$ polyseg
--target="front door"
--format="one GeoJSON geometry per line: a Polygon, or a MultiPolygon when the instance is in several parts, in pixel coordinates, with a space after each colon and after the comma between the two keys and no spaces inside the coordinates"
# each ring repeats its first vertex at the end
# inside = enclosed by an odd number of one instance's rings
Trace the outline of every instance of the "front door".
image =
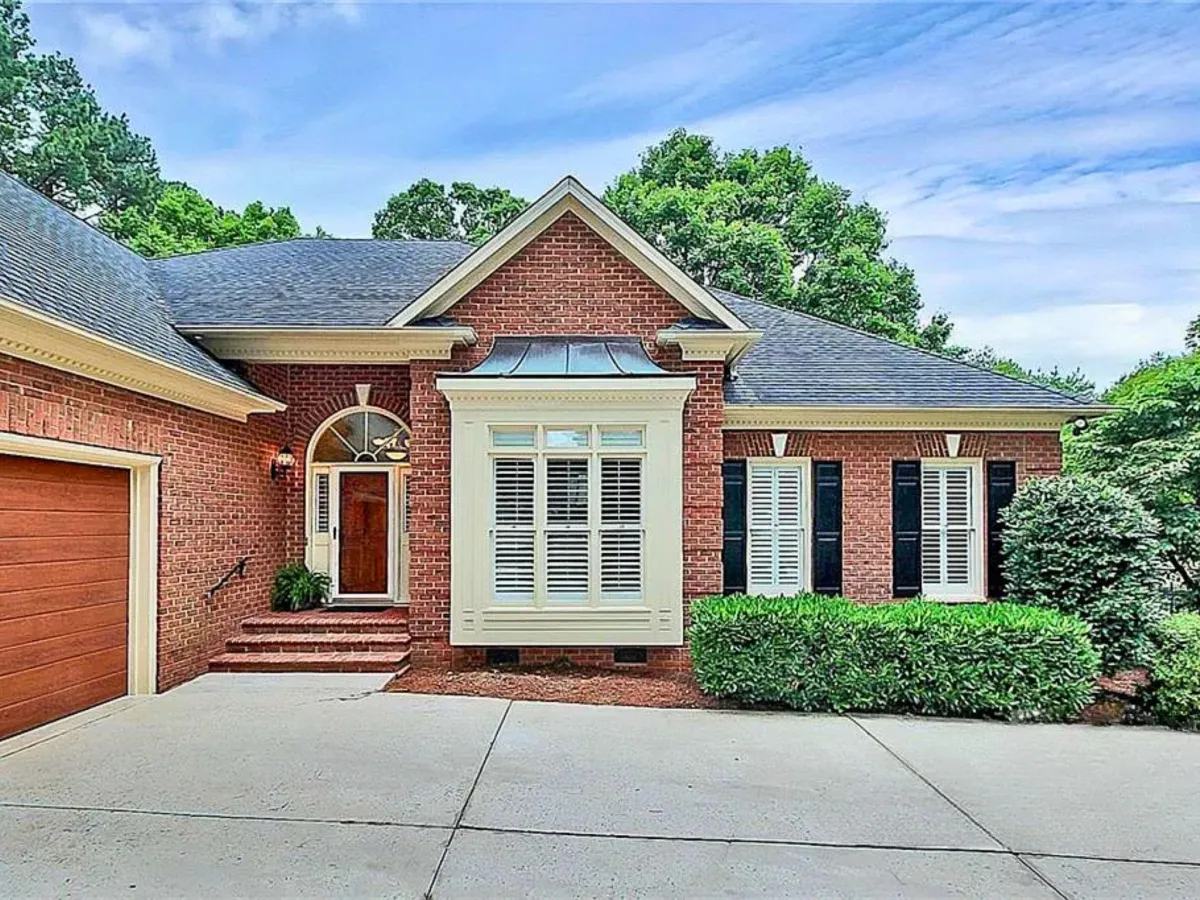
{"type": "Polygon", "coordinates": [[[391,473],[387,471],[340,471],[338,475],[338,519],[334,534],[336,546],[337,573],[335,589],[337,597],[389,598],[392,594],[391,585],[390,535],[392,519],[391,498],[391,473]]]}

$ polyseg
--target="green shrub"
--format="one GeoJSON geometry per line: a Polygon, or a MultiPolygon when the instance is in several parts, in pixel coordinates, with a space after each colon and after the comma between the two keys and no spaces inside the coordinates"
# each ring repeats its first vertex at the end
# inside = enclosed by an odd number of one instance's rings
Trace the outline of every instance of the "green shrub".
{"type": "Polygon", "coordinates": [[[1148,694],[1150,708],[1158,720],[1173,727],[1200,729],[1200,613],[1179,613],[1164,620],[1154,630],[1155,651],[1148,694]]]}
{"type": "Polygon", "coordinates": [[[1003,568],[1008,585],[1006,601],[1043,607],[1078,616],[1092,625],[1092,639],[1101,654],[1106,671],[1143,663],[1148,659],[1148,630],[1167,613],[1159,587],[1157,523],[1132,496],[1122,489],[1087,475],[1032,480],[1021,487],[1004,513],[1003,568]]]}
{"type": "Polygon", "coordinates": [[[277,572],[274,578],[271,597],[271,608],[276,611],[297,611],[314,608],[328,599],[331,589],[331,581],[328,575],[312,571],[302,562],[284,564],[277,572]]]}
{"type": "Polygon", "coordinates": [[[1088,626],[1078,619],[1047,610],[1004,604],[947,606],[920,600],[866,607],[838,598],[803,595],[786,598],[735,596],[709,598],[693,603],[689,641],[696,677],[704,692],[745,702],[781,703],[805,711],[856,711],[1052,720],[1072,719],[1091,698],[1100,658],[1088,638],[1088,626]]]}

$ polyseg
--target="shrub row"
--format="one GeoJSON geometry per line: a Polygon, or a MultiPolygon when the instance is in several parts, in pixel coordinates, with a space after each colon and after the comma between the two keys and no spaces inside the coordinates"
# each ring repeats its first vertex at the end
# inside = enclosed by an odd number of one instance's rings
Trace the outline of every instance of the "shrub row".
{"type": "Polygon", "coordinates": [[[1152,712],[1161,723],[1180,728],[1200,728],[1200,613],[1180,613],[1166,619],[1155,628],[1153,636],[1156,645],[1149,689],[1149,701],[1152,712]]]}
{"type": "Polygon", "coordinates": [[[1089,627],[1079,619],[1049,610],[1005,604],[950,606],[920,601],[870,606],[812,595],[780,598],[742,596],[712,597],[693,603],[689,638],[695,673],[702,690],[713,695],[754,703],[780,703],[799,710],[883,712],[1046,720],[1071,719],[1091,699],[1100,659],[1089,639],[1089,627]]]}

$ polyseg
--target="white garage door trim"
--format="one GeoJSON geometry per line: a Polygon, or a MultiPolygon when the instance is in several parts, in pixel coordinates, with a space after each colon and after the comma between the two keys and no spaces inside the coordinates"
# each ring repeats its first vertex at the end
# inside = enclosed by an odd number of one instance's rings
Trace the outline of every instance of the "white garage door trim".
{"type": "Polygon", "coordinates": [[[0,454],[16,455],[63,462],[127,469],[130,474],[130,542],[128,664],[128,694],[152,694],[156,692],[157,670],[157,613],[159,482],[160,457],[4,432],[0,436],[0,454]]]}

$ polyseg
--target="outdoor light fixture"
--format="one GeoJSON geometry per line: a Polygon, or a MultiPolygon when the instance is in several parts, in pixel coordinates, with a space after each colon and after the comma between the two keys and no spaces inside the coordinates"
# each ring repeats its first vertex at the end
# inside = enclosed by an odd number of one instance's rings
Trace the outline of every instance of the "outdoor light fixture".
{"type": "Polygon", "coordinates": [[[276,480],[285,476],[292,469],[295,464],[295,456],[289,444],[285,444],[279,450],[271,462],[270,475],[272,480],[276,480]]]}
{"type": "Polygon", "coordinates": [[[1073,433],[1078,436],[1088,428],[1089,423],[1087,419],[1083,417],[1076,417],[1072,423],[1073,433]]]}

